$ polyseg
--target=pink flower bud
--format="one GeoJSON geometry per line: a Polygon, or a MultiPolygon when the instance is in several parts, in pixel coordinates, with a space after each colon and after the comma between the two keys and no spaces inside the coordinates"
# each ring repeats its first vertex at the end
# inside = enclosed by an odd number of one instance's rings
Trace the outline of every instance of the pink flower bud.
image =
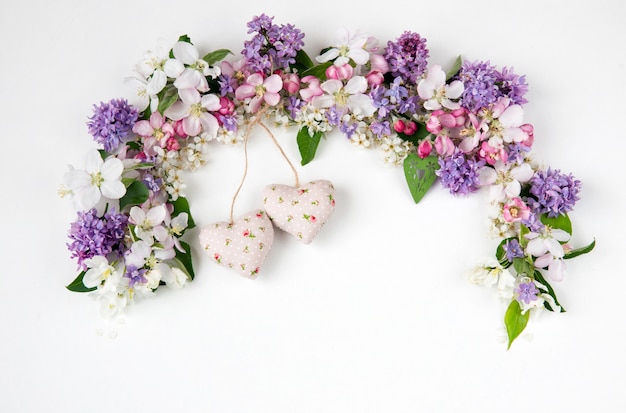
{"type": "Polygon", "coordinates": [[[405,126],[404,134],[409,136],[413,135],[416,131],[417,130],[417,126],[415,122],[413,121],[408,121],[405,126]]]}
{"type": "Polygon", "coordinates": [[[176,151],[180,149],[180,145],[177,139],[172,137],[167,140],[166,147],[168,151],[176,151]]]}
{"type": "Polygon", "coordinates": [[[349,79],[353,76],[354,69],[348,62],[342,66],[338,66],[332,65],[328,67],[325,73],[327,78],[330,79],[342,80],[349,79]]]}
{"type": "Polygon", "coordinates": [[[177,121],[176,120],[173,126],[175,132],[177,136],[184,138],[188,137],[187,136],[186,132],[184,131],[182,119],[177,121]]]}
{"type": "Polygon", "coordinates": [[[298,75],[294,73],[295,74],[288,74],[285,76],[283,76],[283,88],[289,92],[287,93],[293,94],[297,93],[300,88],[300,80],[298,75]]]}
{"type": "Polygon", "coordinates": [[[404,132],[406,127],[405,123],[402,119],[398,119],[394,124],[393,126],[395,131],[398,133],[402,133],[404,132]]]}
{"type": "Polygon", "coordinates": [[[372,54],[370,56],[370,65],[371,71],[376,71],[381,73],[382,74],[389,72],[389,67],[388,63],[382,55],[372,54]]]}
{"type": "Polygon", "coordinates": [[[369,73],[365,76],[365,77],[367,81],[370,86],[376,86],[381,85],[384,81],[384,77],[382,73],[377,71],[373,71],[369,73]]]}
{"type": "Polygon", "coordinates": [[[437,134],[442,131],[442,126],[440,121],[439,116],[440,115],[444,113],[443,111],[439,109],[432,112],[426,124],[426,128],[430,133],[437,134]]]}
{"type": "Polygon", "coordinates": [[[424,158],[428,156],[429,156],[432,151],[432,143],[428,140],[423,140],[418,146],[418,156],[423,159],[424,158]]]}
{"type": "Polygon", "coordinates": [[[232,114],[234,111],[235,107],[234,102],[225,97],[220,97],[220,108],[218,111],[220,114],[225,115],[232,114]]]}

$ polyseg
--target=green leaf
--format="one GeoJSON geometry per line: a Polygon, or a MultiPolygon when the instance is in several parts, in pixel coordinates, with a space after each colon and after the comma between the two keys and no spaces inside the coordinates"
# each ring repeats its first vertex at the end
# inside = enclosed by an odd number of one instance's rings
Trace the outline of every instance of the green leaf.
{"type": "Polygon", "coordinates": [[[297,142],[299,150],[301,157],[301,165],[305,165],[312,161],[314,157],[323,133],[319,131],[314,133],[313,136],[309,136],[308,127],[304,126],[298,131],[297,142]]]}
{"type": "Polygon", "coordinates": [[[526,226],[522,224],[520,227],[520,232],[518,241],[522,249],[525,249],[529,241],[525,236],[526,235],[530,233],[530,229],[526,226]]]}
{"type": "Polygon", "coordinates": [[[526,312],[522,314],[521,308],[517,300],[513,300],[509,306],[506,312],[504,319],[508,337],[508,349],[510,349],[511,345],[516,338],[523,332],[527,325],[529,320],[530,312],[526,312]]]}
{"type": "Polygon", "coordinates": [[[591,252],[595,247],[595,238],[590,244],[584,247],[572,250],[565,254],[563,258],[566,259],[570,259],[591,252]]]}
{"type": "Polygon", "coordinates": [[[306,70],[302,73],[301,77],[312,75],[323,81],[327,80],[326,75],[326,69],[332,65],[332,62],[326,62],[312,67],[306,70]]]}
{"type": "Polygon", "coordinates": [[[545,225],[552,227],[550,228],[555,228],[563,230],[571,235],[572,233],[572,224],[567,214],[559,215],[557,217],[551,218],[544,214],[540,218],[541,222],[545,225]]]}
{"type": "Polygon", "coordinates": [[[423,159],[418,156],[417,154],[411,153],[404,159],[404,171],[407,184],[415,203],[418,203],[423,197],[436,180],[436,176],[435,171],[439,169],[439,164],[436,156],[430,156],[423,159]]]}
{"type": "Polygon", "coordinates": [[[184,42],[192,44],[190,37],[186,34],[180,36],[179,37],[178,41],[180,42],[184,42]]]}
{"type": "Polygon", "coordinates": [[[67,289],[74,292],[89,292],[93,291],[97,289],[97,287],[93,287],[89,288],[84,285],[83,280],[84,276],[86,272],[82,270],[78,275],[70,284],[66,286],[67,289]]]}
{"type": "Polygon", "coordinates": [[[178,197],[177,200],[169,202],[173,205],[173,216],[179,215],[179,214],[184,212],[188,214],[188,224],[187,229],[191,229],[195,227],[195,223],[192,217],[190,210],[189,204],[187,199],[183,197],[178,197]]]}
{"type": "Polygon", "coordinates": [[[519,275],[526,274],[527,276],[531,276],[535,270],[533,265],[530,263],[524,258],[517,257],[519,258],[514,258],[513,263],[515,270],[519,275]]]}
{"type": "Polygon", "coordinates": [[[456,75],[459,71],[462,65],[463,60],[462,59],[461,55],[459,55],[455,61],[452,67],[446,74],[446,80],[449,80],[456,75]]]}
{"type": "Polygon", "coordinates": [[[210,65],[213,65],[218,62],[224,59],[227,55],[232,54],[233,54],[230,50],[226,49],[219,49],[205,55],[202,59],[210,65]]]}
{"type": "MultiPolygon", "coordinates": [[[[542,274],[539,270],[534,270],[534,279],[544,286],[545,286],[546,291],[553,299],[556,305],[557,305],[561,308],[560,312],[566,312],[562,305],[560,304],[552,287],[545,279],[542,274]]],[[[554,311],[554,310],[547,301],[544,301],[544,307],[550,311],[554,311]]]]}
{"type": "Polygon", "coordinates": [[[191,250],[190,246],[186,243],[181,241],[180,243],[186,253],[181,252],[176,249],[176,253],[175,260],[181,265],[180,269],[185,271],[191,280],[195,279],[195,275],[193,267],[191,250]]]}
{"type": "Polygon", "coordinates": [[[307,70],[311,68],[315,65],[311,59],[308,55],[304,50],[301,49],[297,51],[295,59],[295,64],[291,65],[292,68],[297,70],[301,75],[307,70]]]}
{"type": "Polygon", "coordinates": [[[162,114],[171,106],[175,103],[178,98],[178,92],[177,88],[172,85],[168,85],[159,95],[159,102],[158,106],[157,111],[162,114]]]}
{"type": "Polygon", "coordinates": [[[120,204],[120,210],[124,209],[127,205],[138,205],[144,203],[148,199],[149,195],[149,191],[144,183],[136,180],[135,180],[127,187],[126,194],[119,200],[120,204]]]}

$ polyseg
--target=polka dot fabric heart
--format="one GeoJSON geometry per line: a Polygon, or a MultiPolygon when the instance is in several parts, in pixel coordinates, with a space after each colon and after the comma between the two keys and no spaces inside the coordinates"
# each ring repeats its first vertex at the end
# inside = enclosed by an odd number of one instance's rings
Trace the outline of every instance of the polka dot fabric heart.
{"type": "Polygon", "coordinates": [[[327,180],[316,180],[302,186],[296,187],[285,185],[275,184],[267,186],[264,190],[264,207],[272,222],[279,228],[293,235],[305,244],[309,244],[328,220],[335,207],[334,188],[333,184],[327,180]]]}
{"type": "Polygon", "coordinates": [[[256,278],[273,242],[274,232],[272,224],[266,213],[262,210],[256,210],[248,213],[231,223],[227,222],[220,222],[209,225],[203,228],[199,236],[200,244],[209,257],[218,264],[237,271],[248,278],[256,278]]]}

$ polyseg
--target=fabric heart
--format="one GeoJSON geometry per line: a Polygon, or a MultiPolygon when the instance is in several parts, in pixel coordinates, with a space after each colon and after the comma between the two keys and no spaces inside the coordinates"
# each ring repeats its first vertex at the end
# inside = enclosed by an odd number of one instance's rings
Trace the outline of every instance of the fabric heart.
{"type": "Polygon", "coordinates": [[[220,222],[209,225],[203,228],[199,236],[200,244],[209,257],[222,266],[236,270],[245,276],[254,279],[257,275],[273,242],[274,232],[272,224],[266,213],[260,209],[249,212],[233,222],[220,222]]]}
{"type": "Polygon", "coordinates": [[[276,184],[270,185],[265,188],[263,193],[265,210],[272,221],[277,227],[293,235],[304,243],[309,244],[318,233],[322,226],[326,223],[334,209],[335,203],[334,195],[335,191],[331,182],[326,180],[317,180],[296,188],[292,186],[276,184]]]}

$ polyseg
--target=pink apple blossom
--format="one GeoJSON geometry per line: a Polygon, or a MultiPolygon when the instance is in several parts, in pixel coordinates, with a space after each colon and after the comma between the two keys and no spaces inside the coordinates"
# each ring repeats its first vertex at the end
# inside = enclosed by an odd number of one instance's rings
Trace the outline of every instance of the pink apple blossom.
{"type": "Polygon", "coordinates": [[[279,74],[274,74],[264,79],[262,74],[258,73],[254,73],[247,78],[245,83],[239,86],[235,92],[235,96],[242,101],[248,98],[252,98],[249,103],[250,111],[253,113],[257,112],[262,104],[266,103],[270,106],[276,106],[280,101],[280,96],[278,92],[283,89],[283,82],[279,74]]]}

